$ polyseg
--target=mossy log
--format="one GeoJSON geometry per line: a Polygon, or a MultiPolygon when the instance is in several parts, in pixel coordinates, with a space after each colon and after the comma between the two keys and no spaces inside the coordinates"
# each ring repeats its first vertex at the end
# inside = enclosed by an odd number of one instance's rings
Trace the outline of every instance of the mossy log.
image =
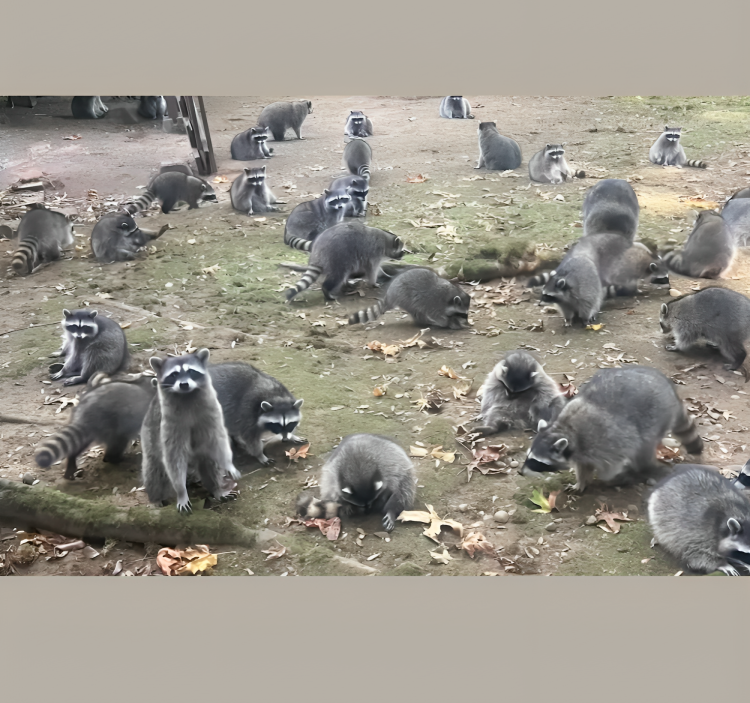
{"type": "Polygon", "coordinates": [[[119,507],[100,500],[79,498],[51,488],[32,486],[0,479],[0,520],[7,525],[41,529],[87,540],[103,540],[108,538],[137,543],[155,543],[167,546],[195,544],[253,546],[260,535],[258,531],[246,528],[230,517],[214,511],[196,509],[191,515],[180,515],[173,506],[154,508],[149,506],[119,507]]]}

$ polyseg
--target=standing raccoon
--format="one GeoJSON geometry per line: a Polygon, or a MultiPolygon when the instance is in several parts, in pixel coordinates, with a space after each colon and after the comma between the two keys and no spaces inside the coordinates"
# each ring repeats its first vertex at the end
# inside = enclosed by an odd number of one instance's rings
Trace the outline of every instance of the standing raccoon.
{"type": "Polygon", "coordinates": [[[616,233],[625,237],[632,243],[635,239],[639,218],[639,205],[637,197],[632,187],[627,181],[620,179],[604,179],[588,190],[584,199],[582,214],[584,235],[604,233],[616,233]]]}
{"type": "Polygon", "coordinates": [[[273,148],[267,147],[267,142],[269,135],[269,128],[256,126],[249,129],[235,136],[232,141],[230,146],[231,158],[235,160],[251,160],[266,159],[272,156],[273,148]]]}
{"type": "Polygon", "coordinates": [[[737,245],[721,214],[714,211],[703,210],[697,217],[692,231],[682,249],[668,252],[664,256],[664,262],[672,271],[686,276],[713,279],[719,278],[729,270],[734,260],[737,245]]]}
{"type": "Polygon", "coordinates": [[[346,436],[332,453],[322,468],[320,483],[320,501],[309,494],[301,494],[297,501],[298,513],[308,518],[332,517],[338,514],[346,516],[373,512],[383,515],[382,524],[389,533],[393,530],[399,515],[413,506],[416,478],[412,462],[402,448],[391,439],[377,435],[360,433],[346,436]]]}
{"type": "Polygon", "coordinates": [[[113,375],[126,369],[130,360],[125,333],[117,322],[104,316],[98,316],[97,310],[85,309],[71,312],[65,308],[62,322],[63,332],[62,348],[50,355],[54,357],[64,357],[64,362],[59,370],[51,375],[52,380],[64,379],[65,386],[85,383],[97,372],[113,375]]]}
{"type": "Polygon", "coordinates": [[[441,277],[434,271],[428,268],[413,268],[400,273],[388,286],[384,299],[372,306],[349,316],[349,325],[360,323],[365,324],[375,320],[388,310],[398,307],[411,315],[419,326],[433,326],[452,329],[461,329],[468,326],[468,314],[471,298],[461,287],[441,277]]]}
{"type": "Polygon", "coordinates": [[[648,519],[656,541],[665,550],[691,571],[706,574],[719,570],[728,575],[750,574],[750,499],[734,486],[717,471],[707,467],[687,464],[681,466],[658,484],[650,495],[647,504],[648,519]]]}
{"type": "Polygon", "coordinates": [[[241,362],[227,362],[208,366],[208,372],[223,412],[224,422],[230,437],[249,454],[265,465],[274,461],[264,454],[264,437],[280,436],[283,441],[302,443],[306,441],[294,434],[301,420],[301,409],[304,399],[296,399],[281,382],[247,363],[241,362]]]}
{"type": "Polygon", "coordinates": [[[342,221],[353,197],[347,193],[340,191],[325,190],[322,196],[312,200],[301,203],[293,209],[286,221],[284,235],[284,243],[294,248],[305,249],[319,234],[342,221]]]}
{"type": "Polygon", "coordinates": [[[91,235],[91,246],[97,260],[101,263],[109,263],[134,260],[137,252],[143,248],[151,241],[159,237],[166,230],[166,226],[157,233],[140,229],[135,221],[130,215],[121,212],[104,215],[95,225],[91,235]]]}
{"type": "Polygon", "coordinates": [[[213,187],[203,179],[177,171],[167,171],[154,177],[147,189],[131,203],[126,204],[122,209],[131,215],[148,209],[156,199],[162,202],[161,210],[165,214],[171,212],[180,201],[188,204],[190,209],[197,209],[202,201],[208,201],[216,202],[217,198],[213,187]]]}
{"type": "Polygon", "coordinates": [[[108,113],[108,107],[104,104],[99,96],[81,96],[74,97],[71,103],[71,110],[74,118],[81,119],[99,119],[108,113]]]}
{"type": "Polygon", "coordinates": [[[132,442],[139,436],[143,420],[156,391],[150,376],[140,375],[131,380],[118,379],[104,380],[97,374],[89,383],[67,425],[40,444],[35,453],[36,463],[41,467],[46,468],[67,457],[67,465],[63,478],[73,480],[77,469],[76,462],[78,456],[91,444],[106,445],[106,451],[102,459],[109,463],[118,463],[132,442]]]}
{"type": "Polygon", "coordinates": [[[22,218],[18,228],[17,234],[19,241],[18,249],[14,252],[11,265],[15,272],[20,275],[30,274],[41,264],[57,260],[61,257],[63,250],[74,246],[73,226],[64,214],[44,208],[35,208],[27,212],[22,218]]]}
{"type": "Polygon", "coordinates": [[[361,111],[351,111],[345,126],[345,136],[354,137],[368,137],[373,135],[373,128],[371,120],[361,111]]]}
{"type": "Polygon", "coordinates": [[[344,216],[349,217],[358,217],[366,215],[367,205],[367,197],[369,193],[369,188],[368,181],[365,177],[351,175],[337,178],[332,181],[328,189],[330,193],[342,193],[350,196],[350,200],[344,209],[344,216]]]}
{"type": "Polygon", "coordinates": [[[726,369],[733,370],[741,368],[746,358],[745,342],[750,336],[750,299],[737,291],[716,287],[711,287],[672,300],[666,304],[662,304],[660,312],[660,325],[663,333],[673,335],[674,343],[665,347],[667,351],[684,351],[703,339],[727,360],[726,369]]]}
{"type": "Polygon", "coordinates": [[[552,424],[541,429],[533,441],[524,468],[536,471],[562,471],[574,467],[577,481],[572,490],[581,494],[597,473],[600,481],[606,485],[618,485],[645,479],[661,467],[655,456],[657,447],[667,432],[672,432],[692,455],[703,451],[703,441],[671,381],[658,370],[644,366],[630,365],[622,368],[607,368],[597,371],[574,398],[568,402],[552,424]]]}
{"type": "Polygon", "coordinates": [[[649,160],[656,165],[673,166],[680,168],[684,166],[699,168],[706,168],[708,164],[699,160],[688,160],[680,143],[681,127],[671,127],[666,126],[664,131],[655,142],[652,146],[649,152],[649,160]]]}
{"type": "Polygon", "coordinates": [[[145,488],[150,502],[163,505],[167,501],[176,499],[177,511],[184,513],[192,512],[187,490],[187,479],[199,479],[204,488],[215,498],[222,501],[236,496],[234,490],[240,474],[233,465],[230,441],[221,407],[206,367],[209,356],[209,349],[202,349],[193,354],[163,359],[153,356],[149,363],[157,374],[157,396],[152,400],[142,426],[141,439],[143,454],[142,474],[145,488]]]}
{"type": "Polygon", "coordinates": [[[553,184],[557,185],[562,183],[574,175],[570,169],[565,157],[564,144],[547,144],[544,148],[532,156],[529,162],[529,169],[530,179],[536,182],[553,184]]]}
{"type": "Polygon", "coordinates": [[[480,156],[475,170],[484,167],[490,170],[513,170],[519,167],[522,159],[520,147],[516,141],[510,138],[500,135],[497,129],[496,122],[481,122],[478,127],[480,156]]]}
{"type": "Polygon", "coordinates": [[[233,182],[230,191],[230,196],[233,208],[248,215],[258,214],[268,212],[275,212],[279,210],[275,205],[276,199],[266,182],[266,166],[253,169],[245,168],[244,173],[239,175],[233,182]]]}
{"type": "Polygon", "coordinates": [[[323,295],[328,300],[333,300],[340,296],[347,282],[356,276],[363,276],[371,286],[376,286],[382,262],[387,259],[401,259],[404,253],[403,244],[400,238],[392,233],[356,222],[348,222],[331,227],[318,236],[312,243],[306,243],[306,250],[311,251],[307,272],[297,284],[286,291],[286,300],[290,301],[301,292],[309,288],[321,275],[325,276],[322,286],[323,295]]]}
{"type": "Polygon", "coordinates": [[[369,182],[371,176],[370,169],[372,158],[372,150],[369,144],[364,140],[360,138],[354,138],[347,143],[343,151],[342,164],[351,174],[364,177],[369,182]]]}
{"type": "Polygon", "coordinates": [[[263,127],[268,127],[273,135],[275,141],[283,141],[287,130],[291,128],[296,134],[298,139],[304,139],[300,132],[301,126],[308,114],[312,113],[312,103],[308,99],[291,102],[275,102],[263,109],[258,119],[258,126],[263,127]]]}
{"type": "Polygon", "coordinates": [[[167,109],[166,101],[163,96],[142,96],[137,111],[140,116],[150,120],[161,119],[166,115],[167,109]]]}
{"type": "Polygon", "coordinates": [[[471,114],[471,107],[469,101],[461,96],[446,96],[441,100],[439,112],[441,118],[456,119],[474,119],[474,115],[471,114]]]}
{"type": "Polygon", "coordinates": [[[473,428],[471,432],[480,432],[485,435],[501,432],[511,429],[536,429],[541,420],[549,424],[556,419],[566,402],[558,384],[546,374],[540,363],[528,352],[519,350],[508,353],[502,361],[498,362],[488,376],[481,390],[481,410],[479,419],[483,424],[473,428]]]}

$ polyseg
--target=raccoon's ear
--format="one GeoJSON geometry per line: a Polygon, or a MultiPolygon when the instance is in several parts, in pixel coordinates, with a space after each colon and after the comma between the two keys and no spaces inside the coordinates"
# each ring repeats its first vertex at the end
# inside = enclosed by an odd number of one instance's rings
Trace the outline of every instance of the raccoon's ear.
{"type": "Polygon", "coordinates": [[[163,365],[163,360],[158,357],[152,357],[149,359],[149,363],[152,369],[158,373],[161,369],[163,365]]]}
{"type": "Polygon", "coordinates": [[[566,288],[566,279],[564,278],[560,278],[562,279],[557,280],[555,284],[555,287],[562,290],[566,288]]]}
{"type": "Polygon", "coordinates": [[[210,353],[207,348],[203,348],[196,352],[196,356],[201,362],[205,363],[209,359],[210,353]]]}
{"type": "Polygon", "coordinates": [[[273,407],[271,403],[267,401],[262,401],[260,406],[263,411],[267,412],[273,409],[271,408],[273,407]]]}
{"type": "Polygon", "coordinates": [[[348,487],[341,488],[342,492],[352,495],[352,490],[348,487]]]}
{"type": "Polygon", "coordinates": [[[730,530],[730,534],[735,535],[741,532],[741,526],[739,522],[734,518],[729,518],[727,522],[727,526],[730,530]]]}
{"type": "Polygon", "coordinates": [[[563,437],[559,439],[553,444],[553,448],[559,452],[563,452],[567,448],[569,443],[567,439],[563,437]]]}
{"type": "Polygon", "coordinates": [[[563,142],[560,146],[564,148],[565,147],[567,143],[565,142],[563,142]]]}
{"type": "Polygon", "coordinates": [[[65,309],[64,308],[63,313],[65,318],[68,318],[72,316],[72,314],[69,310],[65,309]]]}
{"type": "Polygon", "coordinates": [[[662,315],[666,316],[668,313],[668,307],[667,305],[663,303],[661,306],[660,311],[662,314],[662,315]]]}
{"type": "Polygon", "coordinates": [[[530,376],[533,378],[539,375],[539,372],[537,371],[533,371],[535,372],[531,372],[530,376]]]}
{"type": "Polygon", "coordinates": [[[329,195],[330,193],[329,189],[324,189],[324,193],[325,195],[329,195]]]}
{"type": "Polygon", "coordinates": [[[537,432],[540,432],[547,427],[548,427],[548,423],[543,419],[540,419],[538,423],[537,430],[537,432]]]}
{"type": "Polygon", "coordinates": [[[550,144],[546,144],[545,149],[550,149],[551,145],[550,144]]]}
{"type": "Polygon", "coordinates": [[[507,367],[505,364],[501,364],[498,370],[498,372],[499,374],[504,375],[507,371],[507,367]]]}
{"type": "Polygon", "coordinates": [[[245,173],[245,174],[249,176],[251,172],[251,169],[249,168],[245,168],[243,169],[245,173]]]}
{"type": "Polygon", "coordinates": [[[461,300],[459,296],[455,296],[453,300],[453,301],[456,306],[460,306],[461,304],[461,300]]]}
{"type": "Polygon", "coordinates": [[[151,385],[155,387],[159,386],[158,385],[158,381],[156,378],[152,378],[151,381],[151,385]]]}
{"type": "Polygon", "coordinates": [[[98,311],[96,310],[92,310],[89,312],[89,316],[92,320],[93,319],[98,315],[98,311]]]}
{"type": "Polygon", "coordinates": [[[303,399],[299,399],[294,403],[293,407],[294,409],[298,409],[302,407],[304,401],[303,399]]]}
{"type": "Polygon", "coordinates": [[[374,482],[374,487],[376,491],[381,489],[383,485],[383,481],[381,480],[374,482]]]}
{"type": "Polygon", "coordinates": [[[653,272],[657,270],[658,267],[657,267],[656,263],[652,262],[649,267],[649,270],[653,272]]]}
{"type": "Polygon", "coordinates": [[[264,164],[261,168],[261,169],[265,174],[266,170],[266,166],[264,164]]]}

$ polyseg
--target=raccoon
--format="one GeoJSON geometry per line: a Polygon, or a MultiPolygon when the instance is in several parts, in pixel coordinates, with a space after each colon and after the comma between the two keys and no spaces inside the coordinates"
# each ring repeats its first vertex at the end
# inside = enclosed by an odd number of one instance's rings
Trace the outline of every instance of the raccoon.
{"type": "Polygon", "coordinates": [[[659,137],[652,146],[649,152],[649,160],[656,165],[673,166],[680,168],[684,166],[699,168],[706,168],[708,164],[699,160],[688,160],[680,143],[681,127],[673,127],[665,126],[665,130],[659,137]]]}
{"type": "Polygon", "coordinates": [[[253,169],[245,168],[244,173],[240,175],[233,181],[230,191],[230,196],[233,208],[249,215],[258,214],[266,212],[275,212],[280,209],[274,205],[277,201],[274,195],[266,183],[266,166],[253,169]]]}
{"type": "Polygon", "coordinates": [[[76,462],[78,456],[91,444],[106,445],[106,451],[102,459],[109,463],[119,463],[132,441],[139,436],[143,420],[156,391],[152,383],[152,377],[140,374],[133,379],[116,379],[102,384],[98,374],[89,381],[89,385],[74,409],[68,425],[40,444],[35,453],[35,460],[40,467],[46,468],[67,457],[67,464],[63,478],[73,480],[77,469],[76,462]]]}
{"type": "Polygon", "coordinates": [[[750,198],[750,187],[747,187],[736,192],[728,199],[730,200],[743,199],[750,198]]]}
{"type": "Polygon", "coordinates": [[[529,162],[529,169],[530,179],[537,182],[557,185],[562,183],[574,175],[569,166],[565,158],[564,143],[562,144],[547,144],[545,148],[534,154],[529,162]]]}
{"type": "Polygon", "coordinates": [[[635,239],[639,218],[639,205],[637,197],[632,187],[627,181],[620,179],[604,179],[588,190],[584,199],[582,214],[584,235],[604,233],[616,233],[625,237],[632,243],[635,239]]]}
{"type": "Polygon", "coordinates": [[[468,314],[471,298],[464,290],[457,285],[440,277],[436,272],[428,268],[413,268],[400,273],[388,286],[383,300],[370,307],[353,314],[349,318],[349,325],[374,321],[388,310],[398,307],[412,315],[417,325],[424,326],[433,326],[452,329],[462,329],[468,326],[468,314]]]}
{"type": "Polygon", "coordinates": [[[368,181],[365,177],[351,175],[337,178],[332,181],[328,189],[330,193],[341,193],[349,195],[350,199],[344,210],[344,217],[356,217],[365,216],[367,208],[367,197],[369,193],[369,186],[368,181]]]}
{"type": "Polygon", "coordinates": [[[750,299],[738,292],[718,287],[711,287],[672,300],[666,304],[662,304],[660,311],[660,325],[663,333],[673,335],[674,343],[665,347],[667,351],[684,351],[701,340],[706,340],[710,346],[716,348],[727,361],[726,368],[732,370],[741,368],[746,358],[745,342],[750,336],[750,299]]]}
{"type": "Polygon", "coordinates": [[[74,118],[81,119],[98,119],[106,115],[109,109],[102,101],[99,96],[89,96],[87,97],[74,97],[71,103],[71,110],[74,118]]]}
{"type": "Polygon", "coordinates": [[[482,425],[472,428],[472,432],[480,432],[485,435],[501,432],[511,429],[535,429],[541,420],[549,424],[556,419],[566,402],[559,385],[546,374],[541,364],[528,352],[517,350],[507,354],[503,360],[497,363],[488,376],[481,390],[481,410],[479,418],[482,425]]]}
{"type": "Polygon", "coordinates": [[[166,101],[163,96],[142,96],[137,110],[138,114],[144,118],[153,120],[158,119],[162,119],[166,114],[167,108],[166,101]]]}
{"type": "Polygon", "coordinates": [[[677,559],[690,571],[706,574],[719,570],[729,576],[750,575],[750,499],[717,471],[709,467],[688,464],[681,466],[656,486],[647,501],[648,519],[656,541],[663,549],[677,559]]]}
{"type": "Polygon", "coordinates": [[[215,498],[223,501],[236,496],[235,487],[240,475],[233,463],[229,435],[225,426],[222,409],[207,370],[209,349],[202,349],[193,354],[163,359],[152,357],[149,363],[157,374],[156,384],[158,392],[150,405],[141,430],[143,482],[150,502],[162,505],[174,497],[178,512],[190,513],[192,509],[187,490],[187,479],[199,479],[205,489],[215,498]]]}
{"type": "Polygon", "coordinates": [[[133,260],[137,252],[143,248],[151,241],[159,237],[165,230],[163,229],[158,233],[140,229],[135,221],[130,215],[123,213],[110,213],[102,217],[94,227],[91,236],[91,246],[97,260],[101,263],[109,263],[133,260]]]}
{"type": "Polygon", "coordinates": [[[322,196],[313,200],[301,203],[292,210],[285,224],[284,243],[294,248],[308,250],[310,244],[319,234],[342,221],[352,199],[350,194],[339,191],[325,190],[322,196]]]}
{"type": "Polygon", "coordinates": [[[735,487],[741,489],[750,489],[750,459],[744,465],[741,471],[737,477],[734,482],[735,487]]]}
{"type": "Polygon", "coordinates": [[[664,263],[674,272],[687,276],[714,279],[721,277],[731,268],[735,257],[737,245],[729,229],[724,222],[722,215],[717,212],[704,210],[697,217],[692,231],[682,249],[668,252],[664,255],[664,263]]]}
{"type": "Polygon", "coordinates": [[[574,467],[577,481],[572,490],[581,494],[598,471],[598,479],[606,485],[617,485],[646,478],[660,468],[656,455],[657,445],[670,430],[692,455],[703,451],[703,442],[692,419],[676,392],[674,384],[658,370],[649,367],[630,365],[622,368],[607,368],[597,371],[573,399],[568,402],[553,423],[542,428],[533,441],[526,460],[525,469],[559,471],[574,467]]]}
{"type": "Polygon", "coordinates": [[[273,148],[267,147],[267,142],[269,135],[269,127],[264,127],[256,126],[236,135],[231,142],[230,150],[232,159],[246,161],[270,158],[273,154],[273,148]]]}
{"type": "Polygon", "coordinates": [[[371,286],[376,286],[382,263],[386,258],[401,259],[404,253],[403,243],[400,238],[392,233],[356,222],[348,222],[331,227],[321,234],[309,246],[310,255],[307,273],[295,286],[286,291],[286,298],[289,302],[298,294],[306,289],[322,275],[326,276],[322,286],[323,295],[328,300],[334,300],[340,295],[348,280],[357,275],[365,277],[371,286]]]}
{"type": "Polygon", "coordinates": [[[345,126],[345,136],[354,137],[368,137],[373,135],[373,128],[371,120],[361,111],[351,111],[345,126]]]}
{"type": "Polygon", "coordinates": [[[669,272],[661,257],[653,253],[643,243],[635,242],[628,247],[622,248],[623,237],[616,234],[602,234],[600,235],[591,235],[591,239],[599,242],[602,251],[598,256],[600,279],[605,288],[607,297],[626,296],[634,296],[638,294],[638,284],[640,280],[649,277],[652,284],[659,285],[669,285],[669,272]]]}
{"type": "Polygon", "coordinates": [[[486,168],[490,170],[513,170],[519,167],[522,159],[520,147],[517,142],[510,138],[500,135],[497,129],[496,122],[481,122],[478,127],[480,155],[475,169],[486,168]]]}
{"type": "Polygon", "coordinates": [[[361,176],[367,179],[368,184],[371,176],[370,171],[372,156],[372,150],[369,144],[364,140],[360,138],[354,138],[346,144],[343,153],[342,164],[351,174],[361,176]]]}
{"type": "Polygon", "coordinates": [[[53,381],[63,379],[66,386],[86,383],[97,371],[112,375],[126,369],[130,360],[125,333],[118,323],[104,316],[98,316],[97,310],[87,309],[72,311],[63,310],[64,317],[61,323],[63,328],[63,346],[50,356],[57,357],[64,356],[64,363],[58,372],[50,374],[53,381]]]}
{"type": "Polygon", "coordinates": [[[748,241],[750,241],[750,189],[746,189],[749,194],[746,198],[736,194],[725,203],[721,211],[725,224],[739,247],[748,246],[748,241]]]}
{"type": "Polygon", "coordinates": [[[265,465],[274,461],[264,454],[264,436],[280,436],[283,441],[303,443],[307,440],[293,434],[301,421],[303,399],[296,399],[281,382],[247,363],[237,361],[217,364],[208,367],[208,372],[222,409],[225,424],[230,437],[249,454],[265,465]]]}
{"type": "Polygon", "coordinates": [[[332,453],[322,468],[320,483],[320,501],[302,493],[297,502],[298,513],[308,518],[339,515],[348,516],[373,512],[383,514],[382,524],[389,533],[393,530],[399,515],[413,506],[416,478],[413,464],[403,449],[391,439],[379,435],[359,433],[346,436],[332,453]]]}
{"type": "Polygon", "coordinates": [[[471,112],[471,107],[468,100],[460,96],[446,96],[441,101],[439,112],[441,118],[456,119],[474,119],[474,115],[471,112]]]}
{"type": "Polygon", "coordinates": [[[25,213],[20,222],[17,233],[19,244],[18,249],[14,252],[11,265],[15,272],[20,275],[31,274],[40,264],[57,260],[61,257],[63,250],[74,246],[73,226],[64,214],[44,208],[34,208],[25,213]]]}
{"type": "Polygon", "coordinates": [[[263,109],[258,119],[258,126],[263,127],[268,127],[273,135],[275,141],[283,141],[287,130],[291,128],[296,134],[298,139],[303,139],[300,132],[301,126],[307,115],[313,112],[311,100],[300,100],[292,102],[275,102],[263,109]]]}
{"type": "Polygon", "coordinates": [[[148,209],[156,199],[160,200],[162,204],[161,210],[165,214],[170,213],[178,202],[186,202],[190,209],[197,209],[202,201],[217,201],[216,193],[210,183],[201,178],[176,171],[169,171],[155,176],[146,190],[131,203],[125,205],[122,210],[131,215],[148,209]]]}

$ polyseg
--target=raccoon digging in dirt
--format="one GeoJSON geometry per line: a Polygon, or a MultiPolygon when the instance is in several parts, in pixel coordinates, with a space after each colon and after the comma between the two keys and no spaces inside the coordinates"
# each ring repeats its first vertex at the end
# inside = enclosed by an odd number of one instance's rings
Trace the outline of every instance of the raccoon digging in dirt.
{"type": "Polygon", "coordinates": [[[22,218],[17,231],[19,245],[13,256],[11,265],[15,272],[20,275],[31,274],[36,268],[42,264],[60,259],[64,250],[74,247],[73,225],[64,214],[41,207],[29,210],[22,218]]]}
{"type": "Polygon", "coordinates": [[[372,512],[382,514],[384,527],[389,532],[394,529],[398,515],[412,507],[416,485],[416,479],[412,462],[402,448],[391,439],[377,435],[360,433],[346,436],[323,465],[320,482],[320,499],[315,499],[311,493],[301,493],[297,501],[297,512],[310,519],[320,517],[349,516],[372,512]]]}
{"type": "Polygon", "coordinates": [[[673,166],[680,168],[684,166],[699,168],[706,168],[708,164],[699,160],[688,160],[680,143],[681,127],[673,127],[665,126],[665,130],[657,139],[650,149],[649,154],[649,160],[656,165],[673,166]]]}
{"type": "Polygon", "coordinates": [[[481,390],[481,409],[478,426],[472,428],[472,432],[479,432],[486,435],[502,432],[510,429],[536,429],[540,420],[550,424],[556,419],[566,402],[558,384],[546,374],[540,363],[528,352],[520,350],[508,353],[504,359],[497,363],[486,379],[481,390]]]}
{"type": "Polygon", "coordinates": [[[206,367],[209,356],[209,349],[202,349],[193,354],[163,359],[152,357],[149,362],[156,373],[157,394],[150,405],[141,430],[143,482],[150,501],[158,505],[175,499],[178,512],[192,512],[187,490],[188,479],[198,479],[209,494],[222,501],[236,497],[236,482],[241,476],[233,464],[229,435],[225,426],[223,412],[206,367]]]}
{"type": "Polygon", "coordinates": [[[533,155],[529,162],[529,174],[532,181],[557,185],[562,183],[571,177],[585,178],[585,172],[579,171],[574,173],[570,168],[565,158],[564,144],[547,144],[544,148],[533,155]]]}
{"type": "Polygon", "coordinates": [[[277,201],[266,181],[266,166],[252,169],[248,168],[233,181],[230,191],[231,202],[234,209],[249,215],[271,212],[275,212],[280,209],[274,205],[277,201]]]}
{"type": "Polygon", "coordinates": [[[72,98],[71,107],[71,111],[74,118],[81,119],[98,119],[106,115],[109,109],[102,101],[99,96],[80,96],[72,98]]]}
{"type": "Polygon", "coordinates": [[[530,448],[524,468],[534,471],[560,471],[574,468],[577,481],[572,490],[581,494],[597,473],[600,481],[606,485],[613,486],[647,479],[660,468],[656,455],[657,446],[668,432],[672,432],[692,455],[703,451],[703,442],[692,419],[676,392],[674,384],[662,372],[649,367],[630,365],[622,368],[607,368],[599,370],[564,407],[555,421],[547,427],[541,427],[530,448]]]}
{"type": "Polygon", "coordinates": [[[682,249],[668,252],[664,256],[664,262],[672,270],[685,276],[714,279],[721,277],[731,268],[736,254],[737,244],[729,229],[725,224],[721,214],[707,210],[701,212],[697,217],[692,231],[682,249]]]}
{"type": "Polygon", "coordinates": [[[719,570],[730,576],[750,575],[750,499],[716,470],[698,465],[682,465],[655,487],[647,502],[648,519],[657,543],[690,571],[706,574],[719,570]]]}
{"type": "Polygon", "coordinates": [[[247,363],[236,361],[208,366],[208,372],[223,412],[224,422],[230,437],[244,450],[264,465],[274,461],[264,454],[264,438],[280,437],[284,442],[305,443],[304,439],[293,434],[301,421],[303,399],[296,399],[281,382],[247,363]]]}
{"type": "Polygon", "coordinates": [[[604,179],[588,190],[585,196],[582,208],[582,215],[584,235],[607,233],[615,233],[626,237],[630,242],[634,242],[638,226],[640,206],[636,194],[632,187],[627,181],[620,179],[604,179]]]}
{"type": "Polygon", "coordinates": [[[63,330],[63,343],[60,349],[49,356],[56,357],[64,357],[64,364],[54,364],[50,369],[52,380],[62,380],[65,386],[86,383],[95,373],[100,372],[110,375],[126,370],[130,360],[125,332],[115,320],[97,314],[97,310],[87,309],[72,311],[63,310],[64,317],[61,323],[63,330]]]}
{"type": "Polygon", "coordinates": [[[464,290],[457,285],[440,277],[436,272],[427,268],[413,268],[398,274],[388,285],[384,298],[372,306],[349,316],[349,325],[360,323],[365,324],[375,320],[388,310],[399,308],[410,314],[417,325],[456,329],[461,329],[468,326],[468,315],[471,298],[464,290]]]}
{"type": "Polygon", "coordinates": [[[471,107],[469,101],[461,96],[446,96],[441,101],[439,111],[440,117],[451,119],[474,119],[474,115],[471,112],[471,107]]]}
{"type": "Polygon", "coordinates": [[[360,176],[366,178],[369,184],[371,176],[370,172],[372,157],[372,150],[370,146],[364,139],[358,138],[354,138],[346,144],[343,152],[342,165],[350,174],[360,176]]]}
{"type": "Polygon", "coordinates": [[[349,217],[358,217],[366,215],[367,207],[367,197],[369,193],[369,186],[368,181],[365,177],[351,175],[337,178],[332,181],[328,189],[329,193],[334,194],[338,193],[342,194],[349,195],[350,199],[344,209],[344,216],[349,217]]]}
{"type": "Polygon", "coordinates": [[[148,209],[156,199],[162,203],[161,211],[166,214],[172,211],[179,202],[186,202],[191,210],[198,208],[201,202],[216,202],[217,198],[213,186],[203,179],[177,171],[167,171],[154,177],[146,190],[132,202],[123,206],[123,211],[131,215],[148,209]]]}
{"type": "Polygon", "coordinates": [[[109,379],[103,374],[96,374],[89,382],[67,425],[40,444],[35,453],[36,463],[41,467],[46,468],[67,457],[67,463],[64,478],[73,480],[77,469],[76,462],[79,455],[92,444],[106,445],[106,451],[102,459],[109,463],[119,463],[132,441],[139,436],[143,420],[156,391],[152,383],[153,377],[140,375],[133,379],[109,379]]]}
{"type": "Polygon", "coordinates": [[[284,141],[287,130],[293,129],[298,139],[304,139],[301,135],[301,126],[308,114],[312,113],[312,103],[308,99],[291,102],[276,102],[264,107],[258,119],[258,126],[268,128],[273,135],[275,141],[284,141]]]}
{"type": "Polygon", "coordinates": [[[140,98],[140,103],[137,111],[139,115],[147,119],[155,120],[156,119],[161,119],[166,115],[167,107],[166,101],[163,96],[144,96],[140,98]]]}
{"type": "Polygon", "coordinates": [[[140,229],[135,221],[130,215],[123,213],[111,213],[102,217],[95,225],[91,235],[91,246],[97,260],[101,263],[111,263],[119,261],[129,261],[135,259],[137,252],[141,250],[151,241],[159,237],[169,227],[165,226],[157,233],[140,229]]]}
{"type": "Polygon", "coordinates": [[[478,127],[479,141],[479,156],[478,163],[475,169],[485,168],[489,170],[513,170],[519,167],[522,159],[520,147],[516,141],[512,139],[499,134],[497,129],[496,122],[481,122],[478,127]]]}
{"type": "Polygon", "coordinates": [[[351,111],[345,126],[345,136],[354,137],[368,137],[373,135],[373,128],[371,120],[361,111],[351,111]]]}

